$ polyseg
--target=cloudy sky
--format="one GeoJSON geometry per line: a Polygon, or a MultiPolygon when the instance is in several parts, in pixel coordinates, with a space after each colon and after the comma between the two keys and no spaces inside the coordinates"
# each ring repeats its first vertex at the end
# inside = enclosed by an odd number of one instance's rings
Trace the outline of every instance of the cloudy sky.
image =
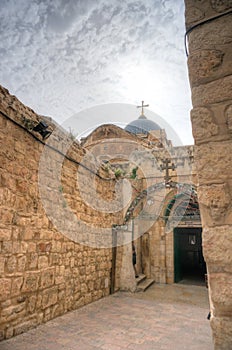
{"type": "Polygon", "coordinates": [[[189,113],[191,106],[190,92],[187,69],[187,60],[184,48],[184,0],[33,0],[0,0],[0,84],[7,88],[24,103],[34,109],[37,113],[51,117],[60,123],[65,123],[72,128],[72,121],[76,121],[75,131],[79,133],[103,122],[117,122],[126,124],[138,117],[140,112],[135,107],[143,100],[150,105],[145,115],[157,122],[156,114],[162,117],[163,121],[174,129],[183,144],[193,144],[189,113]]]}

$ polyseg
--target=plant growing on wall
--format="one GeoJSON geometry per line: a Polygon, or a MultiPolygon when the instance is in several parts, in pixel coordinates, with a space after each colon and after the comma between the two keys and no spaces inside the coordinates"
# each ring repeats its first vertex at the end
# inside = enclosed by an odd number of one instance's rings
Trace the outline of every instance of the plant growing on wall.
{"type": "Polygon", "coordinates": [[[72,138],[70,139],[74,141],[74,139],[75,141],[78,135],[78,133],[75,133],[73,129],[69,127],[69,137],[72,138]]]}
{"type": "Polygon", "coordinates": [[[137,177],[137,173],[138,167],[136,167],[132,169],[132,171],[131,178],[134,179],[137,177]]]}
{"type": "Polygon", "coordinates": [[[24,117],[23,118],[23,123],[26,128],[26,129],[31,130],[35,127],[35,122],[32,120],[28,119],[24,117]]]}
{"type": "Polygon", "coordinates": [[[119,168],[118,167],[115,171],[115,173],[114,173],[116,178],[118,178],[123,175],[123,173],[121,169],[119,168]]]}

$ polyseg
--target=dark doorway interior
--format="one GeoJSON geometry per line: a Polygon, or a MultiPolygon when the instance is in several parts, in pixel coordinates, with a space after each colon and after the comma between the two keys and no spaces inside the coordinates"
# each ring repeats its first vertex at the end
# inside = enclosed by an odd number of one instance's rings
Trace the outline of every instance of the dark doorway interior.
{"type": "Polygon", "coordinates": [[[198,284],[204,284],[204,278],[206,271],[206,265],[203,257],[202,250],[202,228],[195,228],[174,228],[174,261],[175,279],[175,283],[198,284]]]}

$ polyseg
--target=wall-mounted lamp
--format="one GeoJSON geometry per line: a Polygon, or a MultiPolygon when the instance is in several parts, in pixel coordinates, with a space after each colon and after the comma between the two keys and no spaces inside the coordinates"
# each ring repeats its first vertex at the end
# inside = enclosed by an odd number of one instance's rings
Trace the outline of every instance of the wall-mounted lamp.
{"type": "Polygon", "coordinates": [[[39,124],[36,125],[33,129],[33,131],[39,132],[43,139],[43,140],[47,138],[51,135],[52,132],[48,130],[45,130],[49,127],[48,126],[44,121],[40,121],[39,124]]]}

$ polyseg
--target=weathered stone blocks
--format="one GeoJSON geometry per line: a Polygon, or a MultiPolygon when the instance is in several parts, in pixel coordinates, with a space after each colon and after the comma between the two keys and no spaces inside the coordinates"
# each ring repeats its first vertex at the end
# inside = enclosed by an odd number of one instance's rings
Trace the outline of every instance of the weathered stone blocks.
{"type": "MultiPolygon", "coordinates": [[[[189,69],[193,69],[191,68],[194,67],[193,73],[191,76],[191,85],[193,86],[201,84],[206,83],[218,77],[218,71],[220,66],[222,65],[224,53],[222,51],[218,50],[202,50],[204,51],[199,51],[193,52],[191,56],[189,57],[188,62],[189,69]]],[[[220,75],[220,70],[219,73],[220,75]]]]}
{"type": "Polygon", "coordinates": [[[207,106],[214,103],[220,103],[218,102],[228,101],[232,99],[232,75],[230,75],[212,82],[209,83],[193,87],[192,90],[192,101],[194,106],[207,106]]]}
{"type": "MultiPolygon", "coordinates": [[[[0,232],[0,291],[1,311],[5,317],[0,322],[1,331],[0,338],[6,338],[16,335],[63,313],[109,294],[109,285],[108,280],[111,268],[111,254],[110,249],[96,249],[81,245],[70,240],[57,230],[53,223],[47,216],[39,195],[38,182],[38,168],[41,155],[44,149],[42,144],[38,143],[28,134],[0,115],[0,139],[7,140],[1,149],[0,202],[1,225],[0,232]]],[[[95,211],[84,203],[76,187],[76,177],[78,166],[66,160],[63,165],[62,182],[62,189],[67,205],[84,220],[88,220],[97,227],[102,225],[108,227],[114,221],[115,215],[111,214],[104,215],[95,211]]],[[[9,95],[7,91],[0,87],[0,110],[21,124],[23,115],[32,121],[36,122],[42,118],[9,95]],[[13,100],[12,108],[7,108],[13,100]]],[[[105,182],[99,179],[97,189],[100,197],[105,190],[106,198],[114,197],[114,183],[105,182]]],[[[51,190],[50,201],[52,205],[60,189],[54,188],[55,171],[51,171],[46,180],[51,190]]],[[[84,153],[82,148],[75,146],[71,156],[80,161],[84,153]]],[[[54,165],[61,161],[61,156],[51,151],[51,164],[54,165]]],[[[73,237],[86,233],[80,229],[73,237]]],[[[57,148],[61,147],[63,141],[57,140],[57,148]]],[[[86,186],[88,186],[88,177],[86,177],[86,186]]],[[[60,138],[64,136],[61,131],[60,138]]]]}
{"type": "Polygon", "coordinates": [[[199,191],[198,197],[199,199],[199,203],[203,211],[205,206],[206,207],[210,214],[211,218],[210,217],[211,225],[213,225],[219,221],[219,222],[224,221],[226,216],[228,213],[227,209],[229,206],[231,202],[231,195],[229,189],[229,187],[224,183],[221,184],[205,185],[200,186],[199,191]]]}
{"type": "Polygon", "coordinates": [[[210,2],[212,6],[212,8],[216,11],[220,13],[225,11],[229,9],[231,9],[232,5],[232,1],[230,0],[211,0],[210,2]]]}
{"type": "Polygon", "coordinates": [[[228,315],[228,317],[212,317],[211,321],[211,325],[214,335],[214,350],[229,350],[231,349],[232,329],[232,324],[231,319],[228,315]]]}
{"type": "Polygon", "coordinates": [[[226,109],[225,111],[226,123],[228,127],[230,133],[232,133],[232,104],[230,104],[226,109]]]}
{"type": "Polygon", "coordinates": [[[39,284],[40,273],[36,271],[37,272],[27,272],[25,275],[24,283],[22,288],[22,292],[32,292],[38,290],[39,284]]]}
{"type": "Polygon", "coordinates": [[[195,23],[200,21],[201,20],[205,17],[205,12],[196,6],[192,6],[192,3],[191,6],[188,7],[188,11],[186,13],[186,21],[190,27],[191,26],[195,24],[195,23]]]}
{"type": "Polygon", "coordinates": [[[5,268],[5,264],[6,258],[1,256],[0,257],[0,275],[4,275],[5,268]]]}
{"type": "Polygon", "coordinates": [[[12,280],[12,284],[11,295],[13,296],[20,295],[21,293],[21,288],[23,284],[23,277],[21,276],[17,277],[14,277],[12,280]]]}
{"type": "Polygon", "coordinates": [[[48,268],[42,271],[41,276],[40,284],[40,288],[47,288],[52,286],[53,284],[54,286],[55,275],[55,271],[53,267],[52,268],[48,268]]]}
{"type": "Polygon", "coordinates": [[[11,238],[11,229],[4,228],[0,228],[0,241],[6,240],[10,240],[11,238]]]}
{"type": "Polygon", "coordinates": [[[25,271],[27,259],[25,255],[22,255],[18,257],[18,263],[17,261],[18,271],[20,272],[25,271]]]}
{"type": "Polygon", "coordinates": [[[42,309],[48,308],[49,306],[54,305],[57,303],[58,297],[58,291],[56,287],[49,289],[43,292],[42,297],[42,309]]]}
{"type": "Polygon", "coordinates": [[[193,135],[196,141],[196,142],[204,140],[203,141],[205,142],[205,140],[212,136],[217,135],[219,131],[218,125],[214,122],[213,118],[213,114],[211,110],[209,108],[201,107],[197,107],[199,108],[194,108],[191,112],[191,117],[193,129],[193,135]]]}
{"type": "Polygon", "coordinates": [[[10,295],[11,291],[11,283],[12,283],[10,278],[0,278],[0,301],[6,300],[10,295]]]}
{"type": "Polygon", "coordinates": [[[4,309],[1,314],[1,318],[3,322],[9,322],[16,319],[16,318],[21,317],[22,317],[25,312],[25,308],[26,306],[25,302],[17,305],[9,306],[9,307],[4,309]]]}
{"type": "Polygon", "coordinates": [[[230,249],[232,242],[232,227],[228,225],[224,226],[220,226],[212,228],[206,226],[203,231],[203,245],[204,257],[210,265],[214,264],[216,266],[222,266],[226,272],[232,272],[232,255],[230,249]],[[215,242],[217,242],[217,249],[215,249],[215,242]]]}
{"type": "Polygon", "coordinates": [[[211,295],[211,299],[214,306],[214,312],[213,312],[216,317],[230,316],[232,313],[232,300],[231,296],[232,284],[232,274],[223,272],[214,273],[210,271],[210,264],[209,266],[209,270],[210,276],[209,280],[211,295]]]}
{"type": "Polygon", "coordinates": [[[231,168],[232,160],[232,145],[230,141],[224,142],[213,142],[202,145],[195,148],[195,158],[197,162],[196,166],[197,168],[200,184],[204,184],[212,182],[226,182],[232,178],[232,172],[231,168]]]}
{"type": "MultiPolygon", "coordinates": [[[[232,217],[231,194],[232,184],[232,160],[231,155],[232,149],[231,136],[232,124],[231,119],[232,83],[232,67],[231,63],[232,49],[232,23],[230,14],[204,23],[191,31],[188,36],[190,57],[188,61],[190,81],[192,86],[192,97],[193,107],[192,118],[194,137],[198,145],[195,152],[195,159],[199,176],[199,188],[198,195],[203,226],[203,240],[204,254],[208,267],[209,288],[212,314],[211,323],[214,338],[215,350],[228,350],[232,348],[232,303],[231,299],[232,281],[232,273],[230,252],[232,247],[231,235],[232,217]],[[200,115],[204,117],[200,121],[200,115]]],[[[199,20],[199,13],[190,9],[197,6],[204,14],[206,20],[232,9],[232,0],[205,0],[199,1],[185,0],[187,15],[186,13],[187,28],[199,20]]]]}
{"type": "Polygon", "coordinates": [[[15,336],[25,332],[29,330],[30,329],[35,327],[37,323],[37,319],[35,315],[34,317],[27,321],[23,322],[19,324],[14,327],[14,334],[15,336]]]}
{"type": "Polygon", "coordinates": [[[49,263],[49,257],[44,255],[40,256],[38,256],[38,269],[43,269],[48,267],[49,263]]]}
{"type": "MultiPolygon", "coordinates": [[[[223,26],[221,20],[215,20],[211,22],[205,24],[196,28],[188,34],[189,49],[190,57],[192,53],[199,51],[206,50],[218,50],[223,51],[224,55],[222,71],[224,76],[226,68],[230,74],[232,68],[229,64],[229,59],[231,51],[231,44],[232,40],[231,31],[232,26],[231,19],[231,15],[223,17],[223,26]]],[[[211,11],[216,15],[215,11],[211,11]]],[[[190,75],[192,75],[192,70],[190,75]]],[[[195,74],[193,71],[193,75],[195,74]]]]}

